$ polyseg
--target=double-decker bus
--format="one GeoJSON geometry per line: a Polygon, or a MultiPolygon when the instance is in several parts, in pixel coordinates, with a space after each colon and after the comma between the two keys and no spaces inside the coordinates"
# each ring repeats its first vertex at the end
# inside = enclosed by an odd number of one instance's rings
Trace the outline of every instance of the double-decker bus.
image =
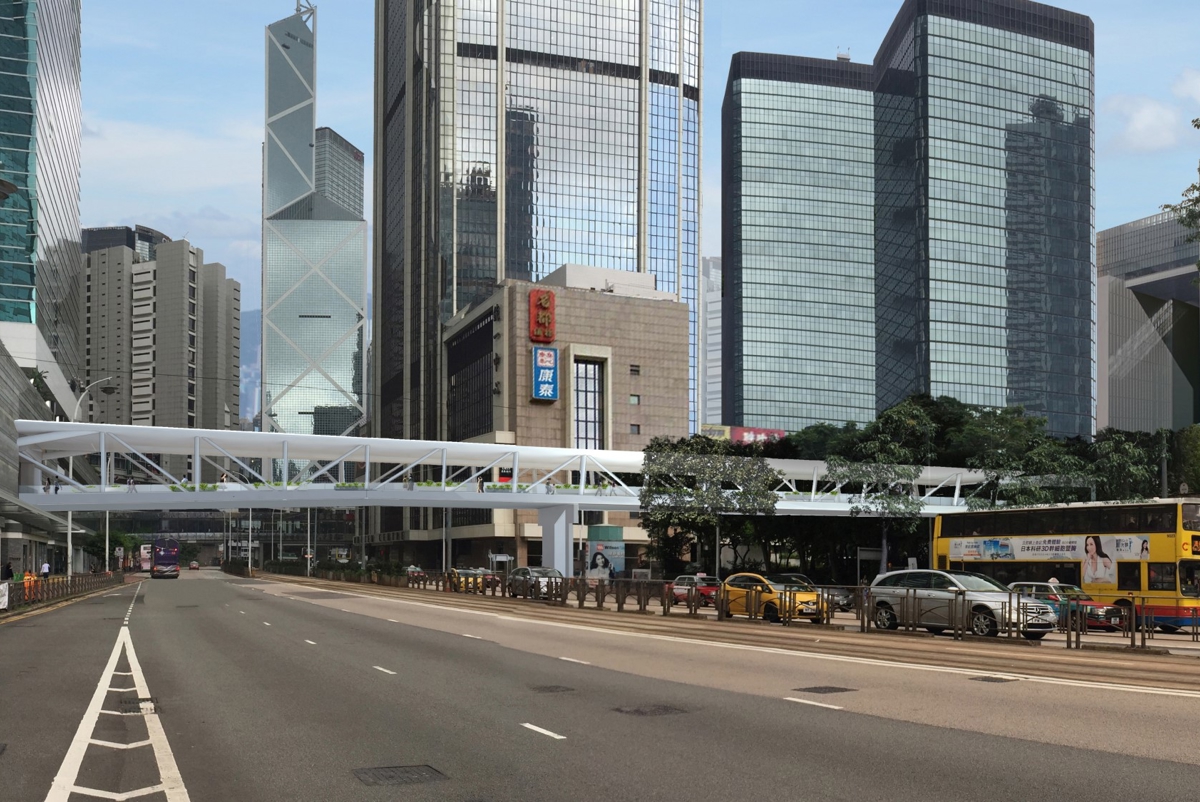
{"type": "Polygon", "coordinates": [[[938,516],[935,525],[936,568],[967,570],[988,575],[1003,583],[1056,581],[1080,586],[1097,601],[1132,608],[1154,617],[1154,623],[1166,631],[1191,625],[1200,605],[1200,503],[1193,499],[1179,502],[1111,503],[1101,502],[1014,509],[1000,509],[938,516]]]}
{"type": "Polygon", "coordinates": [[[156,538],[153,544],[153,565],[150,578],[178,578],[180,574],[179,556],[180,548],[178,540],[171,538],[156,538]]]}
{"type": "Polygon", "coordinates": [[[139,567],[141,571],[151,571],[153,563],[153,546],[150,544],[142,544],[139,549],[139,567]]]}

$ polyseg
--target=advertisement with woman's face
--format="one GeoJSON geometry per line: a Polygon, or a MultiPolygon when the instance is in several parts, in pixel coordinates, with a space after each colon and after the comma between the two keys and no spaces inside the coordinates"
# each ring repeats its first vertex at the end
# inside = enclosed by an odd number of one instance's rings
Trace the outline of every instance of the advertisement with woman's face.
{"type": "Polygon", "coordinates": [[[1116,561],[1115,557],[1117,550],[1116,538],[1094,535],[1089,535],[1084,538],[1083,573],[1083,584],[1115,585],[1117,581],[1116,572],[1116,561]]]}

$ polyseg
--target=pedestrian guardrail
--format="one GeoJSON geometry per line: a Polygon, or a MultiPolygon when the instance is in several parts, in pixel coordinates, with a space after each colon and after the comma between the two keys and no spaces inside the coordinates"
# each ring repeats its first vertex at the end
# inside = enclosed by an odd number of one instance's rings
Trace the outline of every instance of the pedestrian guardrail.
{"type": "Polygon", "coordinates": [[[6,588],[0,589],[0,602],[7,596],[7,606],[0,606],[0,616],[37,605],[66,599],[109,587],[122,585],[124,581],[124,574],[119,572],[104,574],[75,574],[70,577],[62,576],[55,576],[44,578],[28,575],[22,580],[9,580],[2,583],[6,588]]]}

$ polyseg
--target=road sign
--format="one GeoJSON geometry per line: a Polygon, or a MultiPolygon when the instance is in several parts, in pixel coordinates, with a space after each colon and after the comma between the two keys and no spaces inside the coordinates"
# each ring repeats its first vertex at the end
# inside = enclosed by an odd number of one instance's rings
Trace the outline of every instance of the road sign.
{"type": "Polygon", "coordinates": [[[120,558],[124,557],[124,550],[122,546],[118,546],[114,548],[113,553],[115,557],[120,558]]]}

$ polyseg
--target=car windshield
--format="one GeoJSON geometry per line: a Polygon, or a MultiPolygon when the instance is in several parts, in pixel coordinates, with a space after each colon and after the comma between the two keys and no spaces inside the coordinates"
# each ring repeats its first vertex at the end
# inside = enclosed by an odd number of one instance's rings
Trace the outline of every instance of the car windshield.
{"type": "Polygon", "coordinates": [[[996,580],[981,574],[969,572],[961,572],[955,571],[949,573],[959,584],[963,589],[971,591],[998,591],[1011,592],[1009,588],[996,580]]]}
{"type": "Polygon", "coordinates": [[[1054,585],[1051,591],[1059,595],[1062,595],[1074,600],[1085,601],[1093,601],[1089,595],[1076,585],[1054,585]]]}
{"type": "Polygon", "coordinates": [[[765,576],[765,579],[774,586],[791,590],[797,590],[810,591],[814,590],[813,585],[800,575],[782,575],[774,574],[765,576]]]}
{"type": "Polygon", "coordinates": [[[718,587],[721,583],[717,579],[710,577],[701,577],[696,580],[698,585],[706,587],[718,587]]]}
{"type": "Polygon", "coordinates": [[[557,569],[547,568],[531,568],[530,573],[534,576],[556,578],[561,578],[562,574],[557,569]]]}

